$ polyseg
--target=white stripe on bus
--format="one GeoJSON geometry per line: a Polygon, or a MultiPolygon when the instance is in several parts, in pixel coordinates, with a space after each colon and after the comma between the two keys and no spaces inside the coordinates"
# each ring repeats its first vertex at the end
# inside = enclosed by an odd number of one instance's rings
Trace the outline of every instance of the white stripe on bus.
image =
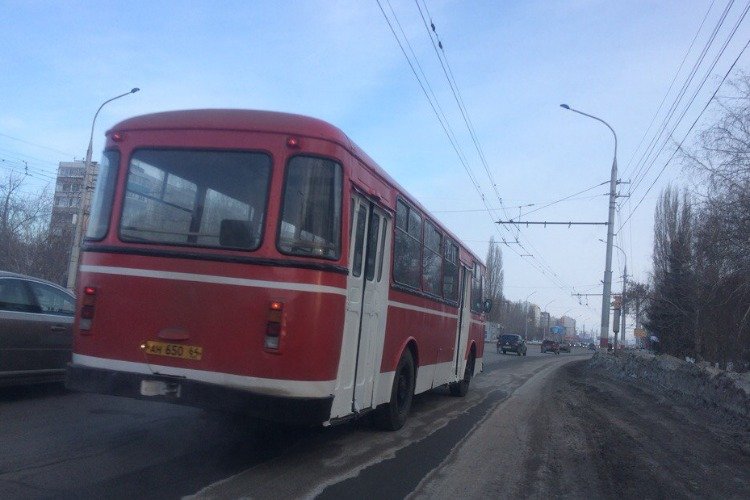
{"type": "Polygon", "coordinates": [[[346,296],[346,288],[305,283],[269,281],[211,275],[142,269],[120,267],[85,265],[80,265],[81,272],[150,278],[208,283],[275,289],[292,290],[306,292],[336,294],[346,296]]]}
{"type": "Polygon", "coordinates": [[[193,380],[224,386],[233,387],[267,395],[294,397],[330,397],[333,393],[335,380],[327,381],[306,381],[271,379],[192,369],[166,366],[150,363],[141,363],[96,357],[73,353],[72,358],[73,363],[81,366],[148,375],[165,375],[183,377],[193,380]]]}
{"type": "Polygon", "coordinates": [[[413,305],[394,301],[389,301],[388,304],[389,306],[408,310],[442,316],[454,319],[457,319],[458,315],[454,314],[437,310],[413,305]]]}

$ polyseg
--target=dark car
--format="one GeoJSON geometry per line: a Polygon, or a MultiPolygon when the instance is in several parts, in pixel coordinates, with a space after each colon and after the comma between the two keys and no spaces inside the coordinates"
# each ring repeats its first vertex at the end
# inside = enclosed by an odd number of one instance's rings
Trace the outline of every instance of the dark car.
{"type": "Polygon", "coordinates": [[[588,345],[588,349],[591,350],[596,350],[596,347],[594,343],[589,343],[588,345]]]}
{"type": "Polygon", "coordinates": [[[570,353],[571,351],[571,343],[567,341],[563,341],[559,343],[559,348],[561,352],[565,352],[570,353]]]}
{"type": "Polygon", "coordinates": [[[544,339],[541,345],[541,353],[552,352],[559,355],[560,351],[560,345],[557,341],[549,339],[544,339]]]}
{"type": "Polygon", "coordinates": [[[74,317],[75,303],[75,296],[64,288],[44,280],[18,274],[0,271],[0,386],[47,382],[64,380],[66,365],[70,361],[72,348],[72,325],[74,317]]]}
{"type": "Polygon", "coordinates": [[[498,337],[497,344],[497,352],[505,354],[509,351],[514,352],[519,356],[526,356],[527,348],[525,341],[520,335],[512,334],[505,334],[498,337]]]}

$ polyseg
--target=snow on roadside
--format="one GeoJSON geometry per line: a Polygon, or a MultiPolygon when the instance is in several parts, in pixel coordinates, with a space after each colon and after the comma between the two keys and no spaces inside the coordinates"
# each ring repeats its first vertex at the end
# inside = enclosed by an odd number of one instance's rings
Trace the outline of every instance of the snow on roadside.
{"type": "Polygon", "coordinates": [[[744,418],[750,418],[750,373],[742,374],[724,371],[705,364],[695,364],[667,355],[655,355],[642,352],[629,352],[621,353],[616,356],[607,353],[597,352],[588,362],[589,368],[603,369],[618,377],[636,382],[641,381],[653,387],[676,392],[686,397],[697,399],[711,407],[717,407],[744,418]]]}

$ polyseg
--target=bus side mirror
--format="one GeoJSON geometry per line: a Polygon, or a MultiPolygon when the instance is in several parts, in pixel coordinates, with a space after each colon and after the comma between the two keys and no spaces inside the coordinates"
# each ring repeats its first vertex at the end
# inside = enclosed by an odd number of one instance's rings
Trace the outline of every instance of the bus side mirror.
{"type": "Polygon", "coordinates": [[[482,305],[482,309],[485,313],[489,313],[492,309],[493,305],[493,301],[490,299],[485,299],[482,305]]]}

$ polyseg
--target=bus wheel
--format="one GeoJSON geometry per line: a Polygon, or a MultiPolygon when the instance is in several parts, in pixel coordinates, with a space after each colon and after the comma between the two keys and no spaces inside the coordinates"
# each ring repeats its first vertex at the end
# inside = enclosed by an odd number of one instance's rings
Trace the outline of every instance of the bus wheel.
{"type": "Polygon", "coordinates": [[[449,385],[449,389],[451,394],[458,397],[463,397],[467,394],[470,382],[474,372],[474,367],[475,361],[472,353],[467,361],[467,362],[463,379],[459,382],[456,382],[449,385]]]}
{"type": "Polygon", "coordinates": [[[402,355],[396,370],[393,383],[390,402],[378,407],[374,415],[374,421],[377,427],[386,430],[394,431],[400,429],[404,424],[408,415],[414,394],[415,378],[415,370],[413,358],[409,350],[406,350],[402,355]]]}

